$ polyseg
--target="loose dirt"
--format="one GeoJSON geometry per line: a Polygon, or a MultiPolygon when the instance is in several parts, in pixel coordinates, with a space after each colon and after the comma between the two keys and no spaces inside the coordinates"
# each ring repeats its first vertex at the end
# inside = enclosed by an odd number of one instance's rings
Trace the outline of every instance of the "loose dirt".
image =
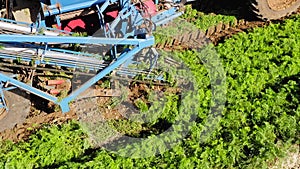
{"type": "Polygon", "coordinates": [[[271,9],[279,11],[279,10],[283,10],[289,7],[297,1],[298,0],[268,0],[268,3],[271,9]]]}

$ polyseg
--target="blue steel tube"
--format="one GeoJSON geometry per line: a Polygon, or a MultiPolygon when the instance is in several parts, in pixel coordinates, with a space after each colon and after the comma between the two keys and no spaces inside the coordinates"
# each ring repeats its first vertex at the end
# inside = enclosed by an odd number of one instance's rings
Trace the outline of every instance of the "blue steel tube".
{"type": "Polygon", "coordinates": [[[147,39],[135,39],[115,38],[108,38],[88,37],[81,37],[61,36],[51,36],[37,35],[33,36],[29,35],[2,35],[4,34],[0,35],[0,42],[32,42],[41,43],[39,42],[46,43],[64,43],[62,44],[70,43],[91,44],[101,44],[122,45],[140,45],[143,43],[147,43],[152,42],[154,43],[153,37],[151,37],[147,39]]]}
{"type": "Polygon", "coordinates": [[[0,74],[0,81],[7,82],[8,82],[12,84],[17,87],[34,94],[38,96],[53,102],[57,104],[58,102],[58,98],[55,97],[47,93],[43,92],[42,91],[35,88],[19,81],[10,77],[7,76],[1,73],[0,74]]]}
{"type": "MultiPolygon", "coordinates": [[[[129,51],[122,53],[112,64],[105,68],[99,73],[84,84],[65,98],[60,101],[55,97],[51,95],[26,84],[12,78],[0,73],[0,81],[9,82],[13,85],[31,93],[60,105],[61,109],[63,113],[68,112],[70,109],[68,104],[83,92],[102,78],[111,72],[132,57],[141,50],[146,47],[148,47],[154,44],[154,37],[150,37],[147,39],[126,39],[118,40],[114,39],[100,38],[101,39],[88,38],[80,43],[99,44],[103,39],[107,40],[102,43],[110,44],[108,43],[115,44],[135,44],[136,47],[129,51]],[[128,43],[119,43],[125,41],[128,43]]],[[[4,36],[0,35],[0,41],[13,42],[17,41],[17,38],[23,42],[44,42],[46,37],[44,35],[44,41],[42,41],[42,38],[34,38],[31,36],[23,36],[20,38],[21,35],[16,36],[4,35],[4,36]],[[4,39],[5,36],[10,37],[5,40],[4,39]]],[[[59,39],[59,37],[52,37],[53,38],[47,39],[47,42],[57,42],[59,39]]],[[[60,37],[63,39],[67,38],[69,43],[75,42],[73,37],[63,37],[65,38],[60,37]]],[[[76,42],[78,42],[78,38],[77,40],[76,42]]]]}
{"type": "Polygon", "coordinates": [[[61,0],[59,1],[55,1],[60,5],[60,9],[56,8],[56,4],[50,4],[53,6],[48,6],[49,10],[44,11],[44,16],[46,17],[50,16],[64,13],[77,10],[88,8],[93,6],[94,5],[103,3],[107,1],[111,3],[117,2],[117,0],[83,0],[80,2],[77,1],[79,0],[72,2],[69,1],[71,0],[61,0]],[[53,9],[50,8],[53,7],[53,9]]]}

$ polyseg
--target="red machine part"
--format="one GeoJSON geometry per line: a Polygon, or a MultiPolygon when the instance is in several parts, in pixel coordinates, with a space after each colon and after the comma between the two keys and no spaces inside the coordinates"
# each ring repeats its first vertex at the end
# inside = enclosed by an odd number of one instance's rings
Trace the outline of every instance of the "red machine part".
{"type": "Polygon", "coordinates": [[[80,28],[78,29],[86,30],[86,23],[81,19],[74,19],[76,20],[72,20],[69,22],[68,23],[63,29],[65,31],[72,32],[77,29],[80,28]]]}
{"type": "Polygon", "coordinates": [[[65,82],[65,80],[61,79],[63,80],[49,80],[47,81],[47,85],[59,85],[65,82]]]}
{"type": "MultiPolygon", "coordinates": [[[[76,19],[66,20],[67,21],[62,21],[62,26],[54,25],[58,29],[70,32],[86,32],[89,34],[93,34],[93,31],[99,29],[99,20],[97,14],[93,14],[88,16],[76,17],[76,19]]],[[[144,17],[149,17],[152,15],[156,14],[157,12],[156,6],[153,0],[147,0],[135,6],[139,10],[143,10],[144,12],[144,17]]],[[[118,10],[114,9],[113,10],[107,11],[104,15],[112,20],[116,18],[118,16],[119,12],[118,10]]]]}
{"type": "Polygon", "coordinates": [[[59,94],[64,90],[68,91],[69,89],[70,91],[71,86],[71,82],[68,80],[63,79],[59,79],[57,80],[48,80],[47,82],[48,88],[52,88],[49,91],[49,93],[55,95],[59,94]],[[51,86],[53,87],[50,87],[51,86]]]}
{"type": "Polygon", "coordinates": [[[153,0],[146,0],[148,1],[144,1],[143,3],[136,6],[138,8],[136,9],[143,10],[144,10],[145,15],[143,16],[145,17],[149,17],[157,13],[157,9],[155,4],[153,0]]]}

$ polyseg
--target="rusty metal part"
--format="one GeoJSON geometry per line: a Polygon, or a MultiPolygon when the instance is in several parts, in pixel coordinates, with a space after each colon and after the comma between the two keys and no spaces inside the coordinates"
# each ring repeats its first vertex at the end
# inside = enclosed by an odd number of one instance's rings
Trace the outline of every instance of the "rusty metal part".
{"type": "Polygon", "coordinates": [[[6,13],[7,19],[12,19],[12,14],[13,4],[13,0],[6,0],[6,13]]]}
{"type": "MultiPolygon", "coordinates": [[[[48,5],[44,4],[43,6],[43,10],[47,12],[47,11],[51,12],[51,9],[48,5]]],[[[56,3],[55,5],[57,9],[61,9],[61,7],[62,7],[60,3],[56,3]]]]}
{"type": "Polygon", "coordinates": [[[55,4],[56,8],[60,10],[62,6],[61,5],[60,3],[57,3],[55,4]]]}

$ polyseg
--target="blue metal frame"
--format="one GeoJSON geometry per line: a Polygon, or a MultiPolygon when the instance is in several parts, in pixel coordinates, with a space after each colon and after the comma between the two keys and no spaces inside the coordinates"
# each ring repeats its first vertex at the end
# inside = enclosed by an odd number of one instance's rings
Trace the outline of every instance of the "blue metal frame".
{"type": "MultiPolygon", "coordinates": [[[[37,56],[42,52],[41,57],[31,56],[20,56],[23,61],[34,61],[36,65],[43,64],[57,65],[72,68],[79,68],[83,65],[92,70],[98,69],[99,73],[86,82],[77,89],[71,92],[67,97],[60,99],[40,90],[4,74],[0,73],[0,92],[2,103],[0,106],[7,108],[4,98],[3,90],[8,90],[12,87],[6,88],[3,84],[8,83],[14,87],[17,87],[59,105],[63,113],[70,111],[69,103],[95,83],[125,63],[130,62],[139,51],[154,44],[154,36],[147,37],[145,30],[137,29],[137,27],[143,24],[145,20],[130,0],[50,0],[50,4],[46,4],[41,0],[44,17],[55,16],[59,22],[58,14],[87,8],[94,7],[98,10],[99,22],[106,37],[83,37],[61,36],[53,36],[37,34],[35,35],[0,35],[0,42],[6,45],[11,45],[23,48],[33,49],[37,51],[37,56]],[[113,60],[107,65],[101,63],[102,57],[67,50],[50,48],[47,45],[51,43],[66,44],[80,43],[78,44],[98,44],[111,45],[111,51],[113,60]],[[118,1],[121,8],[117,17],[112,23],[105,23],[103,17],[103,12],[107,9],[109,5],[118,1]],[[76,62],[77,59],[73,61],[66,58],[56,58],[47,62],[47,55],[53,55],[58,54],[67,54],[72,56],[79,59],[88,60],[82,63],[76,62]],[[117,54],[116,49],[117,45],[128,45],[132,48],[126,48],[121,52],[117,54]],[[119,31],[123,33],[123,38],[115,38],[115,32],[119,31]],[[138,39],[137,35],[145,35],[142,39],[138,39]],[[89,58],[94,59],[96,62],[91,64],[92,60],[90,62],[89,58]],[[40,45],[33,45],[29,43],[40,43],[40,45]],[[108,31],[104,28],[108,25],[108,31]],[[132,30],[126,30],[129,26],[132,30]],[[134,37],[129,39],[128,37],[134,37]]],[[[176,6],[150,17],[151,21],[158,26],[166,23],[181,15],[176,6]]],[[[32,30],[34,29],[38,30],[43,28],[48,31],[54,31],[68,35],[73,34],[71,33],[40,26],[45,26],[45,22],[40,15],[37,23],[33,24],[26,23],[22,23],[0,18],[0,22],[6,22],[23,26],[32,30]]],[[[18,59],[16,55],[4,52],[0,52],[0,58],[18,59]]],[[[156,61],[157,55],[151,64],[150,69],[152,69],[156,61]]],[[[181,0],[173,0],[174,3],[179,3],[181,0]]],[[[155,3],[159,2],[156,0],[155,3]]]]}
{"type": "MultiPolygon", "coordinates": [[[[133,29],[133,32],[127,32],[127,28],[128,24],[132,29],[144,23],[144,19],[134,5],[130,4],[130,0],[75,0],[71,1],[67,0],[50,0],[51,5],[47,5],[41,1],[41,5],[43,10],[44,17],[52,16],[56,16],[63,13],[70,12],[76,10],[88,8],[94,6],[96,7],[99,19],[100,25],[103,28],[108,25],[109,30],[103,29],[105,37],[115,37],[115,32],[120,31],[122,32],[124,38],[142,33],[146,33],[144,29],[143,31],[133,29]],[[109,5],[114,3],[119,2],[121,10],[120,10],[118,15],[113,22],[108,24],[104,22],[104,12],[109,6],[109,5]],[[117,30],[117,25],[121,25],[121,30],[117,30]]],[[[159,26],[167,23],[183,14],[183,12],[178,12],[178,7],[172,7],[169,9],[158,13],[151,17],[151,21],[157,26],[159,26]]],[[[182,0],[173,0],[173,4],[179,4],[182,0]]],[[[57,18],[58,24],[60,24],[59,18],[57,18]]],[[[154,2],[158,5],[158,0],[154,2]]],[[[42,25],[41,23],[36,25],[42,25]]],[[[192,1],[188,0],[186,1],[192,1]]]]}
{"type": "Polygon", "coordinates": [[[67,0],[50,0],[51,5],[44,4],[46,3],[41,2],[42,8],[43,10],[44,8],[44,17],[61,14],[64,13],[70,12],[76,10],[88,8],[97,4],[101,4],[106,3],[107,4],[113,3],[118,1],[116,0],[71,0],[73,1],[67,0]]]}
{"type": "MultiPolygon", "coordinates": [[[[7,110],[5,111],[9,111],[9,107],[7,106],[4,98],[5,98],[3,90],[0,90],[0,93],[1,97],[0,98],[1,98],[0,102],[1,100],[0,107],[1,109],[4,108],[7,110]]],[[[4,83],[2,82],[0,82],[0,89],[2,89],[4,85],[4,83]]]]}
{"type": "MultiPolygon", "coordinates": [[[[26,91],[53,102],[56,104],[60,105],[62,112],[67,112],[70,110],[68,104],[79,95],[102,78],[110,73],[117,68],[127,60],[131,59],[134,55],[144,48],[148,47],[154,44],[154,37],[150,37],[146,39],[125,39],[125,42],[128,42],[127,45],[136,45],[132,50],[128,49],[125,51],[115,60],[108,66],[101,71],[96,75],[66,97],[61,100],[49,94],[19,81],[4,74],[0,73],[0,81],[3,83],[9,82],[11,84],[26,91]]],[[[29,42],[33,41],[38,40],[38,42],[42,42],[42,37],[36,36],[30,39],[30,36],[24,36],[19,37],[17,41],[22,42],[29,42]]],[[[4,41],[9,42],[13,41],[13,37],[16,35],[10,35],[8,39],[4,39],[5,36],[0,35],[0,41],[4,41]]],[[[104,43],[102,38],[96,38],[91,41],[91,44],[99,44],[104,43]]],[[[48,42],[59,42],[62,40],[57,37],[49,37],[48,42]]],[[[66,41],[73,43],[75,39],[80,37],[67,37],[66,41]]],[[[119,40],[114,39],[110,39],[107,44],[115,44],[119,40]]],[[[89,43],[86,38],[80,43],[89,43]]],[[[125,45],[124,41],[122,44],[125,45]]]]}
{"type": "Polygon", "coordinates": [[[71,43],[86,44],[100,44],[121,45],[142,45],[148,44],[148,45],[154,42],[154,40],[153,36],[148,37],[150,38],[144,39],[136,39],[116,38],[111,38],[91,37],[77,37],[67,36],[63,37],[59,36],[54,36],[34,35],[36,36],[28,35],[0,35],[0,42],[26,42],[47,43],[54,43],[67,44],[71,43]]]}

